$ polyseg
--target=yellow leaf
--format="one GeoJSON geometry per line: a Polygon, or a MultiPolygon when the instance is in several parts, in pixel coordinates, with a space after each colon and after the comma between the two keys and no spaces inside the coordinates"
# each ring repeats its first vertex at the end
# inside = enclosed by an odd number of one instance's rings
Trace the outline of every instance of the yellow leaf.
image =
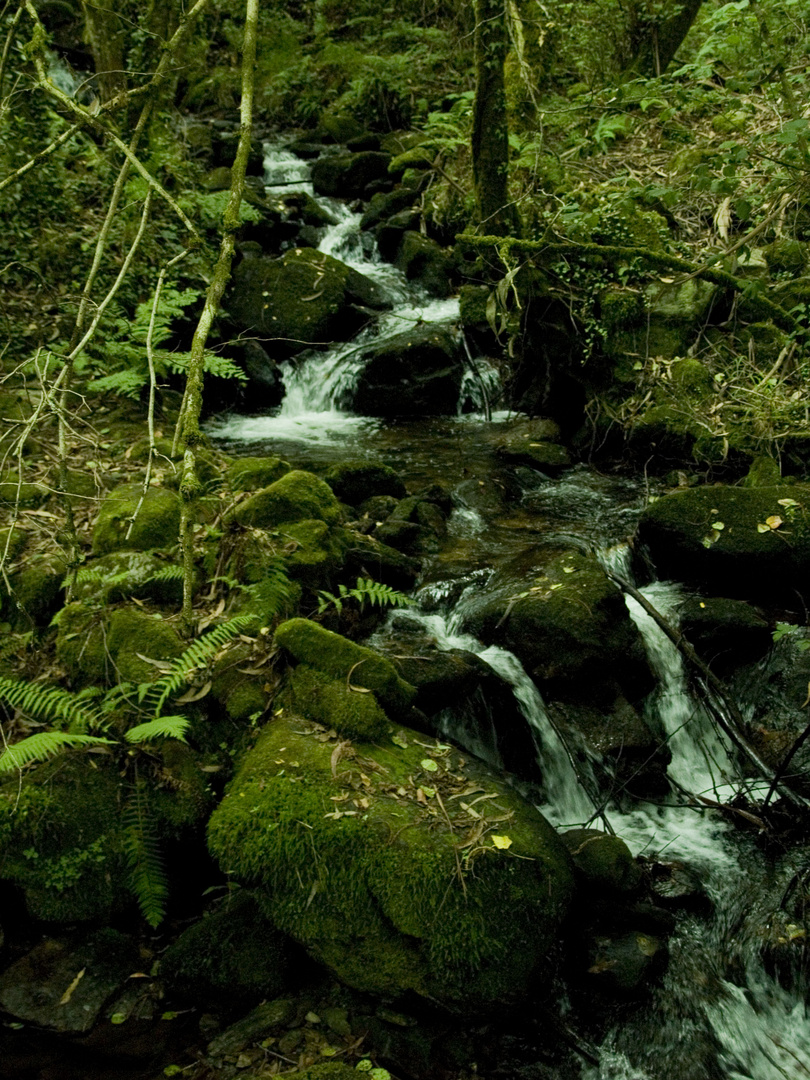
{"type": "Polygon", "coordinates": [[[760,522],[757,526],[758,533],[763,534],[771,531],[769,525],[760,522]]]}
{"type": "Polygon", "coordinates": [[[783,519],[777,515],[772,515],[766,518],[766,523],[770,529],[775,530],[779,528],[783,523],[783,519]]]}
{"type": "Polygon", "coordinates": [[[505,835],[492,835],[491,839],[495,848],[504,850],[510,848],[513,842],[511,838],[505,835]]]}
{"type": "Polygon", "coordinates": [[[86,968],[82,968],[66,990],[59,1002],[59,1005],[64,1005],[69,1002],[75,990],[86,972],[86,968]]]}

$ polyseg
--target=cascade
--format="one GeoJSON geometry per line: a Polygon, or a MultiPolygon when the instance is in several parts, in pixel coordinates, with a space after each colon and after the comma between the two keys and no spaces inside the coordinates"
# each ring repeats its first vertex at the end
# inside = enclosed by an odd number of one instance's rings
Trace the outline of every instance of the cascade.
{"type": "MultiPolygon", "coordinates": [[[[680,915],[667,972],[644,1008],[609,1033],[599,1053],[600,1065],[583,1065],[581,1080],[791,1080],[810,1076],[810,1030],[801,993],[781,986],[767,971],[762,947],[780,898],[795,869],[786,855],[770,866],[750,838],[717,809],[695,806],[690,794],[726,803],[741,786],[732,753],[689,688],[680,653],[636,602],[627,598],[627,607],[643,641],[659,684],[646,703],[646,720],[670,746],[672,793],[663,805],[625,801],[605,808],[611,825],[635,853],[681,861],[696,872],[712,908],[711,915],[680,915]]],[[[351,413],[352,396],[364,346],[425,322],[450,327],[458,321],[457,300],[432,300],[417,293],[392,266],[384,264],[359,229],[360,217],[335,200],[319,200],[336,223],[325,229],[318,248],[372,278],[393,306],[351,342],[306,354],[287,366],[284,403],[274,416],[229,417],[208,425],[212,435],[246,451],[263,442],[276,453],[290,440],[302,447],[331,446],[332,460],[382,450],[412,480],[441,478],[443,463],[430,460],[436,446],[402,425],[392,437],[378,421],[351,413]]],[[[416,608],[397,613],[429,634],[439,649],[463,649],[477,654],[512,691],[515,709],[532,732],[543,782],[539,809],[558,827],[591,823],[595,812],[533,681],[513,654],[496,646],[487,647],[464,630],[465,616],[489,578],[490,570],[466,571],[466,588],[441,577],[441,567],[432,566],[433,581],[419,589],[416,608]]],[[[632,578],[628,548],[620,542],[633,530],[639,497],[581,467],[557,482],[525,486],[521,508],[553,523],[553,537],[598,552],[604,565],[632,578]]],[[[457,495],[449,524],[450,539],[469,546],[512,551],[537,539],[503,541],[478,503],[457,495]]],[[[268,147],[265,165],[268,191],[312,190],[306,164],[279,147],[268,147]]],[[[497,372],[483,361],[464,378],[460,404],[479,425],[499,391],[497,372]]],[[[683,591],[673,583],[653,582],[640,590],[671,621],[675,622],[683,591]]],[[[469,750],[497,762],[497,733],[490,740],[467,741],[469,750]]],[[[464,743],[464,737],[451,710],[441,715],[441,732],[464,743]]],[[[377,632],[376,642],[383,645],[392,632],[392,620],[377,632]]],[[[473,442],[459,443],[459,458],[467,454],[473,442]]],[[[493,422],[507,418],[496,410],[493,422]]]]}

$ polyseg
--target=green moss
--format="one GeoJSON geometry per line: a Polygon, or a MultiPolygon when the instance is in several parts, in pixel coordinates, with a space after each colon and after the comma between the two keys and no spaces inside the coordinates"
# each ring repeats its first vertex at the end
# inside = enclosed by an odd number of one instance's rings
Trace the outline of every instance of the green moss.
{"type": "Polygon", "coordinates": [[[50,492],[44,485],[20,480],[16,472],[10,471],[0,475],[0,505],[11,506],[17,505],[21,508],[27,509],[40,507],[48,499],[50,492]]]}
{"type": "MultiPolygon", "coordinates": [[[[172,440],[167,438],[156,438],[155,443],[156,454],[153,460],[153,473],[158,471],[163,473],[163,483],[168,487],[175,488],[179,486],[182,466],[182,453],[172,455],[172,440]]],[[[196,450],[196,461],[198,478],[204,487],[208,487],[217,481],[220,476],[219,462],[214,454],[203,446],[198,446],[196,450]]],[[[134,443],[129,453],[129,461],[146,463],[149,459],[150,449],[149,438],[143,438],[134,443]]]]}
{"type": "Polygon", "coordinates": [[[613,331],[636,325],[639,321],[644,319],[646,310],[643,294],[638,290],[612,286],[602,291],[600,295],[600,320],[604,329],[608,334],[613,331]]]}
{"type": "Polygon", "coordinates": [[[83,567],[73,594],[73,599],[100,606],[132,597],[142,600],[150,600],[159,604],[178,604],[182,598],[182,579],[175,565],[146,552],[121,551],[111,553],[89,562],[83,567]]]}
{"type": "Polygon", "coordinates": [[[5,584],[0,580],[0,598],[3,616],[15,630],[23,631],[47,625],[59,605],[66,568],[63,560],[56,555],[35,555],[23,563],[20,569],[8,576],[12,592],[7,592],[5,584]]]}
{"type": "Polygon", "coordinates": [[[377,495],[387,495],[399,499],[404,497],[406,493],[405,485],[397,472],[388,466],[361,461],[344,461],[331,466],[324,476],[324,480],[331,488],[338,499],[352,506],[357,506],[368,498],[377,495]]]}
{"type": "Polygon", "coordinates": [[[183,651],[183,644],[177,632],[169,624],[138,609],[117,608],[105,614],[82,603],[72,603],[61,611],[56,646],[57,658],[66,669],[72,681],[79,683],[92,683],[116,681],[115,675],[124,680],[138,682],[152,681],[160,674],[154,666],[139,658],[138,653],[156,660],[174,659],[183,651]]]}
{"type": "Polygon", "coordinates": [[[241,525],[259,528],[273,528],[283,524],[304,520],[318,519],[329,524],[336,524],[341,516],[340,506],[331,489],[323,480],[307,472],[297,470],[287,473],[278,480],[239,505],[233,513],[232,518],[241,525]]]}
{"type": "Polygon", "coordinates": [[[416,146],[401,153],[394,157],[387,167],[390,175],[399,176],[409,169],[424,170],[432,169],[434,165],[435,153],[422,146],[416,146]]]}
{"type": "Polygon", "coordinates": [[[480,1004],[519,998],[538,969],[544,969],[572,888],[568,860],[554,831],[502,781],[451,751],[428,748],[422,735],[403,729],[396,745],[349,747],[323,737],[318,725],[308,731],[301,717],[279,718],[270,723],[247,758],[209,824],[209,846],[224,868],[262,890],[257,895],[265,914],[353,987],[377,993],[396,993],[411,989],[446,1002],[480,1004]],[[486,806],[513,843],[506,854],[482,838],[474,823],[450,830],[435,805],[419,800],[416,784],[437,785],[474,783],[495,796],[486,806]],[[475,861],[459,882],[457,859],[467,857],[475,861]]]}
{"type": "Polygon", "coordinates": [[[383,708],[393,716],[403,715],[409,709],[416,694],[415,688],[400,679],[393,665],[376,652],[329,631],[308,619],[296,618],[281,624],[275,634],[275,642],[287,651],[294,659],[345,683],[350,679],[353,684],[373,691],[383,708]]]}
{"type": "Polygon", "coordinates": [[[15,561],[20,555],[25,547],[27,540],[27,534],[21,529],[15,527],[10,529],[6,528],[0,529],[0,557],[4,557],[11,562],[15,561]]]}
{"type": "Polygon", "coordinates": [[[277,457],[248,457],[235,460],[228,468],[225,475],[225,481],[231,491],[246,491],[264,488],[274,483],[290,471],[291,467],[287,462],[277,457]]]}
{"type": "Polygon", "coordinates": [[[687,358],[675,361],[672,365],[671,372],[672,381],[678,392],[687,394],[698,399],[704,397],[714,389],[714,381],[710,371],[705,365],[696,359],[687,358]]]}
{"type": "Polygon", "coordinates": [[[779,464],[775,459],[767,455],[758,455],[753,460],[746,476],[743,481],[744,487],[771,487],[779,485],[782,479],[779,464]]]}
{"type": "Polygon", "coordinates": [[[303,716],[331,728],[350,738],[370,742],[383,738],[390,728],[390,722],[372,694],[350,689],[346,682],[333,679],[307,664],[299,664],[291,673],[290,681],[294,708],[303,716]]]}
{"type": "Polygon", "coordinates": [[[159,488],[150,488],[147,492],[133,527],[130,537],[126,538],[131,518],[135,512],[142,494],[142,487],[138,484],[128,484],[115,489],[103,502],[98,515],[93,533],[93,553],[98,556],[122,549],[141,551],[170,546],[177,543],[180,521],[181,504],[177,495],[170,491],[159,488]]]}
{"type": "Polygon", "coordinates": [[[459,313],[460,321],[463,326],[488,327],[487,306],[492,292],[488,286],[464,284],[459,288],[459,313]]]}
{"type": "Polygon", "coordinates": [[[65,754],[24,774],[21,787],[16,779],[0,786],[0,846],[3,852],[2,877],[22,888],[28,909],[35,918],[66,923],[107,919],[124,898],[126,878],[116,827],[119,805],[119,784],[115,765],[103,759],[95,759],[92,766],[83,752],[65,754]]]}
{"type": "Polygon", "coordinates": [[[185,930],[164,954],[161,963],[161,975],[175,993],[207,1008],[233,1010],[234,1006],[250,1000],[275,997],[283,993],[286,986],[287,950],[285,939],[263,919],[253,898],[244,891],[240,891],[204,919],[185,930]]]}
{"type": "Polygon", "coordinates": [[[229,717],[235,721],[243,721],[258,713],[264,713],[269,698],[262,687],[267,680],[267,673],[256,675],[246,675],[242,669],[249,667],[253,652],[252,647],[244,643],[228,648],[215,664],[212,674],[211,696],[223,705],[229,717]]]}
{"type": "Polygon", "coordinates": [[[571,854],[576,869],[589,885],[623,892],[635,889],[641,881],[641,871],[626,843],[618,837],[592,829],[573,829],[561,835],[563,842],[571,854]]]}

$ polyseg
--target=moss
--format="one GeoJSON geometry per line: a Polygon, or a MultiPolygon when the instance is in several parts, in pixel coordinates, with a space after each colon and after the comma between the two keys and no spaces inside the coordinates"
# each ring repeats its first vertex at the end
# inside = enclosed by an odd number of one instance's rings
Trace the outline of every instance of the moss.
{"type": "Polygon", "coordinates": [[[291,470],[291,466],[280,458],[276,457],[248,457],[236,459],[228,468],[225,475],[225,481],[231,491],[249,491],[264,488],[274,483],[291,470]]]}
{"type": "Polygon", "coordinates": [[[638,290],[613,286],[604,290],[600,295],[600,321],[605,331],[609,334],[614,331],[636,325],[645,318],[646,310],[643,294],[638,290]]]}
{"type": "Polygon", "coordinates": [[[779,485],[782,479],[780,466],[775,459],[767,455],[758,455],[753,459],[743,483],[744,487],[771,487],[779,485]]]}
{"type": "Polygon", "coordinates": [[[383,708],[393,716],[403,715],[409,709],[416,694],[415,688],[400,679],[393,665],[383,657],[369,648],[355,644],[346,638],[327,630],[308,619],[296,618],[281,624],[275,634],[275,642],[287,651],[294,659],[345,683],[350,679],[353,684],[373,691],[383,708]]]}
{"type": "Polygon", "coordinates": [[[0,476],[0,505],[11,506],[17,505],[21,508],[27,509],[40,507],[46,502],[50,494],[49,490],[43,484],[20,481],[16,472],[6,472],[0,476]]]}
{"type": "Polygon", "coordinates": [[[520,437],[511,437],[497,447],[497,455],[511,464],[522,464],[555,475],[572,464],[570,455],[566,448],[554,442],[543,440],[530,441],[520,437]]]}
{"type": "Polygon", "coordinates": [[[323,729],[295,717],[271,722],[249,754],[209,824],[209,847],[225,869],[259,888],[257,896],[265,914],[350,985],[365,991],[391,994],[411,989],[445,1002],[476,1005],[520,998],[539,969],[544,969],[572,888],[568,860],[554,831],[501,780],[451,751],[427,747],[423,736],[403,729],[396,745],[351,747],[323,737],[323,729]],[[450,830],[434,802],[429,807],[421,785],[447,785],[445,803],[455,817],[457,804],[449,797],[454,784],[461,793],[472,783],[495,796],[486,807],[512,841],[508,854],[485,841],[475,821],[450,830]],[[464,889],[458,878],[458,858],[472,858],[475,866],[464,873],[464,889]]]}
{"type": "Polygon", "coordinates": [[[492,292],[487,285],[479,285],[463,284],[459,290],[459,313],[460,321],[463,326],[478,327],[487,327],[489,323],[487,317],[487,306],[492,292]]]}
{"type": "Polygon", "coordinates": [[[561,835],[563,842],[571,854],[576,869],[589,885],[623,892],[635,889],[641,881],[641,871],[626,843],[617,836],[610,835],[594,829],[573,829],[561,835]]]}
{"type": "Polygon", "coordinates": [[[16,527],[0,529],[0,557],[5,557],[11,562],[15,561],[21,554],[26,545],[27,539],[27,534],[22,530],[16,527]]]}
{"type": "Polygon", "coordinates": [[[357,576],[367,577],[400,590],[408,590],[412,588],[418,576],[420,565],[418,561],[381,542],[373,536],[353,532],[349,534],[349,546],[346,556],[346,571],[357,576]]]}
{"type": "Polygon", "coordinates": [[[292,523],[284,528],[281,538],[289,551],[285,556],[285,564],[290,575],[311,588],[318,588],[327,585],[333,576],[343,565],[347,543],[346,533],[341,529],[331,528],[322,520],[305,520],[292,523]],[[289,550],[292,544],[298,545],[293,550],[289,550]]]}
{"type": "Polygon", "coordinates": [[[324,480],[331,488],[338,499],[354,507],[373,496],[391,496],[397,499],[403,498],[406,493],[405,485],[397,472],[389,466],[361,461],[344,461],[331,466],[324,476],[324,480]]]}
{"type": "Polygon", "coordinates": [[[286,988],[288,947],[285,940],[261,915],[253,897],[240,890],[225,903],[199,922],[185,930],[164,954],[161,963],[161,976],[175,994],[205,1008],[230,1012],[257,999],[280,996],[286,988]]]}
{"type": "Polygon", "coordinates": [[[138,610],[119,608],[105,614],[82,603],[72,603],[61,611],[56,646],[57,658],[66,669],[72,681],[87,684],[115,681],[115,674],[124,680],[136,682],[152,681],[160,674],[154,666],[139,658],[138,653],[156,660],[175,659],[183,650],[183,644],[176,630],[163,621],[138,610]]]}
{"type": "MultiPolygon", "coordinates": [[[[163,473],[163,483],[168,487],[177,488],[181,477],[182,453],[172,455],[172,439],[158,437],[155,441],[156,456],[153,462],[153,470],[163,473]]],[[[220,476],[219,464],[216,456],[202,445],[196,448],[196,458],[198,478],[204,487],[208,487],[217,481],[220,476]]],[[[129,460],[136,463],[147,463],[150,452],[149,438],[142,438],[133,444],[129,453],[129,460]]]]}
{"type": "Polygon", "coordinates": [[[126,535],[132,516],[135,512],[142,494],[142,486],[138,484],[128,484],[115,489],[104,501],[99,511],[93,533],[93,553],[98,556],[122,549],[141,551],[170,546],[177,544],[180,521],[181,504],[177,495],[170,491],[159,488],[150,488],[147,492],[128,539],[126,535]]]}
{"type": "Polygon", "coordinates": [[[67,923],[108,919],[113,909],[121,903],[125,890],[126,875],[117,834],[119,783],[115,765],[98,757],[91,763],[83,752],[68,753],[24,773],[21,787],[16,778],[0,786],[0,846],[3,852],[2,877],[23,889],[27,907],[34,918],[67,923]]]}
{"type": "Polygon", "coordinates": [[[232,519],[241,525],[267,529],[292,522],[315,519],[331,524],[337,523],[341,516],[340,506],[331,489],[324,481],[308,472],[297,470],[287,473],[275,482],[240,504],[232,514],[232,519]]]}
{"type": "Polygon", "coordinates": [[[182,600],[182,580],[178,566],[145,552],[122,551],[111,553],[87,563],[80,574],[80,578],[73,593],[74,599],[99,605],[109,604],[131,597],[142,600],[150,600],[158,604],[174,605],[182,600]]]}
{"type": "Polygon", "coordinates": [[[267,706],[268,696],[263,687],[268,677],[268,671],[255,675],[247,675],[242,669],[249,667],[253,652],[252,646],[245,644],[238,644],[227,649],[213,666],[211,696],[222,705],[230,718],[235,721],[243,721],[258,713],[263,713],[267,706]]]}
{"type": "Polygon", "coordinates": [[[22,565],[20,569],[10,575],[11,593],[7,593],[4,583],[0,582],[0,595],[3,615],[16,631],[46,626],[59,606],[66,569],[64,561],[56,555],[34,555],[22,565]]]}
{"type": "Polygon", "coordinates": [[[714,381],[710,371],[702,362],[691,358],[676,360],[671,366],[671,374],[673,385],[679,393],[685,393],[696,398],[702,398],[709,394],[714,388],[714,381]]]}
{"type": "Polygon", "coordinates": [[[808,262],[807,244],[795,239],[781,238],[764,248],[765,256],[771,273],[789,274],[793,276],[800,276],[806,271],[808,262]]]}
{"type": "Polygon", "coordinates": [[[290,679],[294,708],[302,715],[350,738],[368,742],[373,742],[384,737],[390,729],[390,722],[372,694],[351,689],[347,682],[333,679],[307,664],[300,664],[292,671],[290,679]]]}
{"type": "Polygon", "coordinates": [[[388,166],[388,173],[394,176],[399,176],[409,169],[422,170],[432,169],[434,165],[435,154],[425,147],[421,146],[416,146],[399,154],[392,159],[388,166]]]}

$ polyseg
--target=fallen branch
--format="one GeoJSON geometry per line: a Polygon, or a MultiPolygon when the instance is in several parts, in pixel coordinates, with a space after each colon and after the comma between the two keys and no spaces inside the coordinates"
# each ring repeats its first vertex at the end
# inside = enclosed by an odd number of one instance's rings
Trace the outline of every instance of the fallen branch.
{"type": "MultiPolygon", "coordinates": [[[[713,706],[712,712],[720,728],[763,778],[769,782],[774,790],[780,779],[779,774],[774,774],[749,743],[744,734],[745,723],[737,707],[730,698],[724,685],[705,662],[698,656],[695,650],[681,632],[673,627],[637,588],[613,571],[605,570],[607,576],[636,601],[674,644],[693,668],[697,670],[722,707],[713,706]]],[[[783,783],[782,788],[783,796],[797,807],[810,808],[810,802],[783,783]]]]}

